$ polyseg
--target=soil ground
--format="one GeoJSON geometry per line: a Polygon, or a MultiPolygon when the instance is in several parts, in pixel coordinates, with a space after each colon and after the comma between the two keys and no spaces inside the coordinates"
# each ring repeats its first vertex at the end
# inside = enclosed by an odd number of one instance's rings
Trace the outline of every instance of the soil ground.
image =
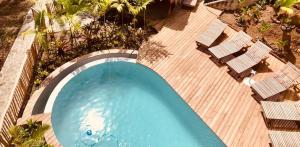
{"type": "Polygon", "coordinates": [[[2,67],[6,58],[15,39],[19,31],[19,30],[23,23],[25,15],[26,15],[30,7],[34,4],[34,0],[0,0],[0,71],[2,67]]]}
{"type": "MultiPolygon", "coordinates": [[[[271,17],[275,13],[272,7],[268,6],[267,5],[265,10],[261,10],[261,13],[260,22],[264,21],[269,23],[272,25],[271,29],[264,34],[264,37],[268,45],[272,47],[273,49],[277,48],[275,42],[282,40],[282,33],[283,33],[280,27],[280,24],[272,23],[271,17]]],[[[300,53],[299,55],[300,47],[300,34],[295,31],[295,28],[291,33],[291,51],[292,51],[288,56],[281,58],[284,60],[289,61],[299,66],[300,68],[300,53]]],[[[221,15],[220,19],[228,24],[233,28],[238,31],[243,29],[244,28],[238,26],[236,22],[236,16],[234,16],[233,12],[225,12],[221,15]]],[[[262,37],[262,33],[258,31],[261,25],[260,23],[254,24],[256,23],[251,23],[244,31],[250,35],[255,40],[262,37]]]]}

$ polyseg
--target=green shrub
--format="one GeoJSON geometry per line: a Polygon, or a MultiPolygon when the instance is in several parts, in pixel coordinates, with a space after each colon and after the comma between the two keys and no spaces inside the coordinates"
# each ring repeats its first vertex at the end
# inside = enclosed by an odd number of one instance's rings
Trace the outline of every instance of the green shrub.
{"type": "Polygon", "coordinates": [[[19,126],[14,126],[9,129],[9,132],[12,137],[12,144],[18,147],[35,147],[33,146],[40,147],[52,147],[52,145],[47,144],[44,138],[44,135],[46,131],[50,129],[50,126],[48,125],[42,124],[38,122],[30,120],[28,120],[26,124],[19,126]]]}

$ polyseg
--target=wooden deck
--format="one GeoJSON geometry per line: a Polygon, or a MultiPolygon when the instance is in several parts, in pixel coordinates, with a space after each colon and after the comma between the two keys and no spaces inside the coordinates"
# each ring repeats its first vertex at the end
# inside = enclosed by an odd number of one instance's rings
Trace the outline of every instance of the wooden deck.
{"type": "MultiPolygon", "coordinates": [[[[243,83],[239,83],[227,73],[228,70],[226,66],[219,67],[209,59],[209,56],[205,53],[196,49],[195,39],[199,33],[204,31],[210,22],[218,17],[209,11],[208,8],[200,4],[193,13],[188,10],[181,10],[176,12],[165,21],[165,25],[158,33],[149,40],[154,41],[159,41],[165,46],[167,51],[172,54],[166,58],[151,64],[145,61],[139,62],[151,68],[162,76],[192,108],[212,129],[223,141],[227,145],[236,147],[247,146],[264,147],[269,146],[270,140],[268,136],[268,130],[261,114],[261,107],[254,99],[251,95],[252,93],[250,87],[243,83]]],[[[268,67],[260,66],[258,73],[252,78],[259,81],[270,75],[272,71],[278,71],[284,64],[272,56],[266,60],[270,64],[268,67]]],[[[237,32],[227,27],[225,33],[231,36],[237,32]]]]}

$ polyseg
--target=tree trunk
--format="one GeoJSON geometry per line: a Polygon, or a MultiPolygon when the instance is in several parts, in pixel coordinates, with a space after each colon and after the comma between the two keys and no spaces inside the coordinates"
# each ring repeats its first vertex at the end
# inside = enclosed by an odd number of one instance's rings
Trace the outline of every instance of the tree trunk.
{"type": "Polygon", "coordinates": [[[144,9],[144,31],[146,28],[146,9],[144,9]]]}
{"type": "Polygon", "coordinates": [[[122,18],[121,22],[122,20],[122,27],[124,24],[124,20],[123,16],[124,18],[123,14],[123,10],[121,13],[121,18],[122,16],[121,20],[122,18]]]}
{"type": "Polygon", "coordinates": [[[70,39],[71,43],[70,41],[71,45],[72,50],[74,46],[73,42],[74,44],[73,40],[74,36],[73,35],[72,27],[72,23],[70,19],[67,18],[68,24],[69,22],[70,35],[70,39]]]}
{"type": "Polygon", "coordinates": [[[133,21],[134,29],[136,28],[136,16],[134,15],[133,21]]]}
{"type": "Polygon", "coordinates": [[[286,53],[290,51],[290,47],[291,43],[290,45],[291,39],[291,34],[290,33],[292,32],[288,31],[283,31],[282,40],[282,41],[286,41],[286,44],[284,45],[284,49],[286,53]]]}
{"type": "Polygon", "coordinates": [[[107,34],[106,33],[106,17],[104,12],[104,39],[106,40],[107,35],[106,37],[107,34]]]}

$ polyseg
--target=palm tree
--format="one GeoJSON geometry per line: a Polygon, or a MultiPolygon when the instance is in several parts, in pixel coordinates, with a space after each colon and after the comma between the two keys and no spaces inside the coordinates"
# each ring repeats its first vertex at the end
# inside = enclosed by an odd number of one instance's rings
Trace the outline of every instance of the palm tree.
{"type": "Polygon", "coordinates": [[[23,33],[25,35],[29,33],[34,33],[36,36],[37,41],[41,49],[41,51],[48,51],[47,31],[47,29],[45,23],[45,18],[46,12],[44,10],[40,11],[33,9],[31,9],[33,14],[34,22],[35,23],[34,30],[29,30],[23,33]]]}
{"type": "Polygon", "coordinates": [[[103,16],[104,21],[104,25],[105,25],[106,19],[106,14],[109,10],[111,6],[112,2],[111,0],[92,0],[93,12],[93,13],[98,15],[99,17],[103,16]]]}
{"type": "Polygon", "coordinates": [[[124,8],[126,5],[127,0],[112,0],[112,4],[111,7],[116,9],[120,14],[121,12],[121,16],[122,26],[123,24],[123,16],[124,8]]]}
{"type": "Polygon", "coordinates": [[[129,10],[130,14],[132,14],[134,18],[133,17],[134,29],[135,27],[136,17],[143,9],[144,11],[144,16],[143,14],[144,20],[144,25],[145,23],[146,11],[147,5],[151,3],[154,0],[137,0],[137,5],[133,5],[128,2],[126,3],[129,10]]]}
{"type": "Polygon", "coordinates": [[[137,20],[136,17],[140,12],[142,9],[139,5],[133,6],[135,5],[133,5],[127,1],[126,4],[128,8],[129,12],[133,17],[133,21],[132,19],[134,26],[135,29],[135,24],[137,20]]]}
{"type": "Polygon", "coordinates": [[[24,147],[38,146],[49,147],[52,145],[49,145],[45,142],[44,137],[45,132],[50,129],[50,127],[49,125],[41,124],[35,121],[29,120],[28,120],[26,124],[21,126],[14,126],[9,129],[9,132],[12,137],[12,143],[18,147],[24,147]]]}
{"type": "Polygon", "coordinates": [[[105,38],[107,37],[106,28],[106,14],[110,9],[112,2],[111,0],[92,0],[93,12],[94,14],[98,14],[98,18],[99,17],[103,16],[104,26],[104,34],[105,38]]]}
{"type": "Polygon", "coordinates": [[[73,49],[74,43],[76,43],[75,34],[75,33],[81,28],[77,26],[80,25],[80,21],[78,19],[77,15],[84,12],[88,10],[89,2],[90,1],[78,0],[58,0],[57,3],[63,7],[63,11],[61,16],[58,16],[58,22],[60,22],[63,27],[65,22],[68,23],[70,31],[71,46],[73,49]]]}
{"type": "Polygon", "coordinates": [[[140,4],[141,7],[144,11],[144,16],[143,14],[144,18],[144,29],[146,25],[146,10],[148,5],[152,2],[154,1],[152,0],[139,0],[139,1],[141,5],[140,4]]]}

